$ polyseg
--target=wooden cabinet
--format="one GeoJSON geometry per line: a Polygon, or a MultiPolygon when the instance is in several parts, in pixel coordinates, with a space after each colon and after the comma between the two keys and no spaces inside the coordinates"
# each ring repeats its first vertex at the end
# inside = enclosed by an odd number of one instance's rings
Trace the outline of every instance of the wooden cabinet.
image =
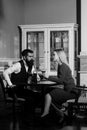
{"type": "Polygon", "coordinates": [[[25,49],[26,48],[30,48],[34,51],[35,63],[36,69],[44,70],[46,71],[46,75],[56,75],[56,66],[53,61],[52,58],[52,53],[54,49],[63,47],[66,53],[69,63],[69,64],[71,68],[73,76],[75,71],[76,58],[78,51],[78,25],[73,23],[67,23],[65,24],[46,24],[28,25],[19,25],[19,29],[21,30],[21,50],[25,49]]]}

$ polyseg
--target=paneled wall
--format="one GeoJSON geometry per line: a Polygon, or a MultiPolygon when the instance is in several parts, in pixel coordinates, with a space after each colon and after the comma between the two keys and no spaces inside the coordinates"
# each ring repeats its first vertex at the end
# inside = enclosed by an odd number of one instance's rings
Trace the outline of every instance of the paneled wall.
{"type": "Polygon", "coordinates": [[[72,23],[76,22],[76,0],[0,0],[0,58],[15,58],[19,56],[19,32],[17,26],[21,24],[36,24],[41,23],[39,24],[59,23],[72,23]]]}
{"type": "Polygon", "coordinates": [[[19,56],[19,32],[17,26],[20,24],[24,24],[24,0],[0,0],[0,58],[15,58],[19,56]]]}
{"type": "Polygon", "coordinates": [[[25,24],[45,24],[60,23],[76,23],[76,0],[25,0],[25,24]]]}

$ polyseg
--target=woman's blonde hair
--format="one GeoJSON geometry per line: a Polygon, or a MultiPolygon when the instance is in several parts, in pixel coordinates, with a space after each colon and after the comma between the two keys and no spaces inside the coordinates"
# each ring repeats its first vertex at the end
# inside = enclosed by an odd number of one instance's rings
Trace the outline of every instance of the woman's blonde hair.
{"type": "Polygon", "coordinates": [[[59,58],[61,61],[61,62],[66,64],[69,65],[68,62],[66,55],[63,48],[61,49],[57,49],[53,51],[56,51],[57,55],[58,53],[59,58]]]}

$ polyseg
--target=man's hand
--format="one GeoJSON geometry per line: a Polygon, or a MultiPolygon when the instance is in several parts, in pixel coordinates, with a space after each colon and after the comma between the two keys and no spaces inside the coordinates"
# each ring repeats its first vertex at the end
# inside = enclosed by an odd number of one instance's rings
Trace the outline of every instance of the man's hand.
{"type": "Polygon", "coordinates": [[[50,76],[46,76],[42,74],[41,76],[40,74],[41,79],[46,79],[46,81],[49,77],[50,76]]]}
{"type": "Polygon", "coordinates": [[[37,73],[37,81],[39,82],[40,81],[40,77],[37,73]]]}

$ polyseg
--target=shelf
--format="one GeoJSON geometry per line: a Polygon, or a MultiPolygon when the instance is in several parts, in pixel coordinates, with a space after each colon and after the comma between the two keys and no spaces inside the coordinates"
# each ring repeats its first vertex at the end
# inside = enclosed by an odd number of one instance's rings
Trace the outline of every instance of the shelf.
{"type": "Polygon", "coordinates": [[[87,71],[78,71],[78,73],[85,73],[83,74],[87,73],[87,71]]]}
{"type": "Polygon", "coordinates": [[[76,57],[81,58],[87,58],[87,55],[83,54],[85,55],[79,55],[76,57]]]}

